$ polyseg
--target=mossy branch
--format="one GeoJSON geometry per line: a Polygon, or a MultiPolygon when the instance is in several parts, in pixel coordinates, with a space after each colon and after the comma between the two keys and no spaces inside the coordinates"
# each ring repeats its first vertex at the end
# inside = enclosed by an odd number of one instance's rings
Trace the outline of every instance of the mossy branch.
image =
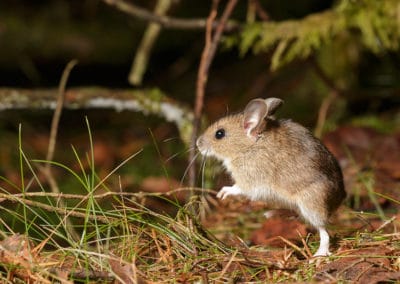
{"type": "MultiPolygon", "coordinates": [[[[140,112],[146,115],[154,115],[162,117],[167,121],[175,124],[180,132],[181,139],[188,145],[190,140],[192,129],[193,114],[189,108],[171,99],[166,95],[157,89],[128,90],[124,89],[111,89],[92,87],[86,87],[82,88],[73,88],[66,90],[64,105],[65,109],[113,109],[116,111],[129,111],[140,112]]],[[[0,88],[0,111],[15,109],[49,109],[53,110],[56,106],[58,91],[55,89],[37,89],[33,90],[27,89],[18,89],[0,88]]]]}

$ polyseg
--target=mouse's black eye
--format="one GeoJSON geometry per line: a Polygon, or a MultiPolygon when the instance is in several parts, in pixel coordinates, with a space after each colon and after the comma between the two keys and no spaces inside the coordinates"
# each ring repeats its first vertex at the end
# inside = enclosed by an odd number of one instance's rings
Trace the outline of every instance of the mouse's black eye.
{"type": "Polygon", "coordinates": [[[225,131],[222,127],[221,129],[218,129],[215,133],[215,138],[218,139],[218,140],[223,138],[224,136],[225,138],[225,131]]]}

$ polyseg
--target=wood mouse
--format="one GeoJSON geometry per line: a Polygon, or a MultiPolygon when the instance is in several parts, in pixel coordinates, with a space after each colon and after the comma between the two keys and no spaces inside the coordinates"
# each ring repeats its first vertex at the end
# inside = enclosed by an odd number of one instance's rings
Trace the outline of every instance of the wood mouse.
{"type": "Polygon", "coordinates": [[[259,98],[250,101],[243,112],[237,114],[224,117],[208,127],[204,133],[197,139],[196,144],[199,150],[203,155],[213,157],[221,161],[234,180],[234,186],[225,186],[218,192],[217,197],[223,199],[231,195],[242,195],[252,200],[266,201],[278,208],[294,210],[307,222],[318,230],[320,237],[320,245],[314,256],[329,256],[329,235],[326,229],[329,217],[340,205],[346,196],[342,173],[337,161],[320,140],[313,136],[309,130],[297,123],[286,119],[274,119],[273,114],[283,104],[283,100],[276,98],[263,99],[259,98]]]}

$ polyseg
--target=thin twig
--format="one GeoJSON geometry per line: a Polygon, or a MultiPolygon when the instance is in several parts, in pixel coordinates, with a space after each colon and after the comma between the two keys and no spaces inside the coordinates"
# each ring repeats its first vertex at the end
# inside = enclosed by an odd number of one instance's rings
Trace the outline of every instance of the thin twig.
{"type": "Polygon", "coordinates": [[[204,72],[207,74],[216,52],[217,47],[220,41],[221,36],[224,31],[227,24],[228,20],[232,13],[237,3],[237,0],[230,0],[227,4],[219,22],[215,30],[215,33],[212,40],[210,48],[209,55],[206,61],[206,64],[204,72]]]}
{"type": "Polygon", "coordinates": [[[317,62],[314,57],[309,60],[314,71],[321,80],[330,90],[329,94],[323,101],[319,109],[317,122],[314,134],[318,137],[321,137],[323,131],[323,127],[326,121],[329,109],[331,105],[337,98],[337,97],[341,96],[344,91],[336,85],[334,81],[329,77],[317,62]]]}
{"type": "MultiPolygon", "coordinates": [[[[78,62],[77,60],[71,60],[67,65],[63,72],[60,82],[59,86],[57,102],[52,121],[48,150],[46,160],[51,161],[53,160],[56,142],[58,130],[58,127],[61,116],[65,98],[65,92],[66,86],[70,73],[72,69],[78,62]]],[[[50,170],[51,164],[46,164],[46,168],[50,170]]]]}
{"type": "Polygon", "coordinates": [[[278,238],[279,238],[284,242],[300,253],[307,259],[309,259],[309,256],[298,246],[292,242],[285,238],[281,236],[278,236],[278,238]]]}
{"type": "MultiPolygon", "coordinates": [[[[139,46],[136,53],[128,78],[129,83],[133,85],[141,85],[143,76],[147,67],[149,56],[154,44],[160,33],[161,29],[161,24],[154,22],[150,22],[147,27],[139,46]]],[[[155,15],[164,16],[169,9],[172,3],[172,0],[158,0],[158,1],[154,10],[155,15]]]]}
{"type": "Polygon", "coordinates": [[[201,116],[204,103],[204,99],[205,89],[208,79],[208,74],[209,68],[213,59],[215,55],[217,41],[212,49],[214,40],[219,40],[219,38],[212,37],[212,24],[215,19],[217,15],[217,11],[219,0],[213,0],[212,8],[209,16],[207,22],[205,37],[205,45],[202,53],[201,60],[199,65],[197,81],[196,88],[196,98],[194,111],[194,115],[195,123],[193,131],[193,137],[195,138],[197,135],[197,131],[199,127],[199,123],[201,116]]]}
{"type": "MultiPolygon", "coordinates": [[[[198,134],[204,102],[205,87],[208,79],[208,72],[216,53],[217,47],[227,22],[238,0],[230,0],[226,5],[220,20],[216,28],[214,36],[212,36],[212,26],[217,14],[217,8],[219,0],[213,0],[211,11],[207,20],[206,31],[206,42],[203,50],[198,72],[196,91],[196,96],[194,112],[194,117],[191,141],[191,149],[189,157],[189,161],[194,160],[196,149],[196,141],[198,134]]],[[[189,185],[194,187],[195,183],[196,168],[194,163],[189,172],[189,185]]]]}
{"type": "Polygon", "coordinates": [[[262,5],[259,0],[251,0],[249,1],[253,3],[254,7],[255,5],[256,12],[259,18],[263,21],[269,21],[270,19],[270,17],[267,11],[264,10],[266,9],[263,9],[262,5]]]}
{"type": "Polygon", "coordinates": [[[53,212],[59,214],[63,216],[68,216],[92,220],[96,220],[105,223],[109,223],[112,221],[116,221],[121,220],[117,218],[107,217],[101,215],[97,215],[87,214],[87,212],[83,212],[71,211],[65,210],[65,208],[61,208],[50,205],[45,204],[40,202],[27,199],[19,197],[15,195],[8,195],[8,200],[12,202],[19,202],[22,204],[39,208],[43,209],[49,212],[53,212]]]}
{"type": "MultiPolygon", "coordinates": [[[[142,192],[106,192],[101,194],[97,194],[91,195],[91,198],[98,200],[104,199],[110,197],[137,197],[135,198],[153,197],[172,196],[178,193],[186,191],[193,191],[203,192],[216,195],[216,191],[209,189],[198,188],[185,187],[165,192],[146,193],[142,192]]],[[[76,194],[55,193],[51,192],[41,192],[29,192],[13,194],[5,193],[0,193],[0,202],[7,200],[14,200],[15,198],[32,197],[49,197],[57,199],[71,199],[86,200],[88,195],[76,194]]]]}
{"type": "Polygon", "coordinates": [[[306,241],[301,233],[297,230],[296,231],[301,240],[303,244],[303,246],[305,250],[309,257],[312,257],[312,254],[310,250],[308,245],[307,245],[306,241]]]}
{"type": "MultiPolygon", "coordinates": [[[[145,9],[139,7],[130,2],[129,3],[123,0],[102,0],[107,4],[115,7],[121,11],[130,15],[138,19],[159,23],[164,28],[180,29],[185,30],[200,30],[206,28],[206,19],[179,19],[171,17],[158,15],[152,13],[145,9]]],[[[226,31],[230,31],[238,28],[238,24],[230,20],[224,27],[226,31]]],[[[215,27],[219,24],[214,22],[213,27],[215,27]]]]}
{"type": "Polygon", "coordinates": [[[335,100],[338,96],[337,92],[333,90],[330,91],[328,95],[323,101],[319,109],[318,114],[317,122],[314,133],[316,137],[321,137],[322,135],[324,124],[325,124],[329,109],[331,105],[335,100]]]}
{"type": "Polygon", "coordinates": [[[235,259],[238,252],[239,251],[234,251],[228,262],[220,273],[219,277],[216,279],[219,279],[223,278],[224,275],[232,263],[235,259]]]}
{"type": "Polygon", "coordinates": [[[380,231],[385,227],[390,224],[395,220],[396,220],[396,218],[398,217],[394,216],[392,217],[381,224],[375,231],[375,232],[379,232],[380,231]]]}
{"type": "MultiPolygon", "coordinates": [[[[71,71],[74,66],[78,63],[77,60],[71,60],[67,65],[63,72],[60,82],[59,86],[57,102],[56,107],[54,112],[51,126],[49,142],[46,158],[47,161],[53,161],[54,155],[57,138],[58,129],[63,107],[65,98],[65,91],[67,82],[71,71]]],[[[51,191],[56,194],[59,194],[60,192],[57,182],[55,179],[51,170],[51,163],[47,163],[42,169],[42,172],[45,176],[49,184],[51,191]]],[[[79,240],[79,235],[74,228],[69,218],[65,218],[65,225],[66,229],[71,236],[75,240],[79,240]]],[[[58,201],[60,208],[66,208],[64,201],[60,198],[58,201]]]]}
{"type": "Polygon", "coordinates": [[[198,72],[197,82],[196,89],[196,99],[195,104],[193,124],[190,144],[189,159],[189,175],[188,173],[189,181],[189,186],[194,187],[196,182],[196,165],[195,161],[196,155],[195,142],[197,138],[199,130],[201,113],[203,106],[204,93],[204,89],[206,82],[205,76],[208,74],[205,71],[205,63],[207,59],[209,52],[211,43],[212,31],[212,24],[215,19],[217,15],[217,11],[218,5],[219,0],[213,0],[213,2],[210,13],[207,19],[207,22],[205,34],[205,43],[200,62],[198,72]]]}

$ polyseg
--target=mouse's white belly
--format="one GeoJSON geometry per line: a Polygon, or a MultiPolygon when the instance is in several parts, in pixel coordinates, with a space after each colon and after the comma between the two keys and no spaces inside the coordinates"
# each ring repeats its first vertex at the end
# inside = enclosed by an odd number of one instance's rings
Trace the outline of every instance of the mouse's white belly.
{"type": "Polygon", "coordinates": [[[286,209],[290,209],[294,207],[294,205],[292,201],[292,197],[284,196],[281,191],[272,188],[268,186],[258,186],[260,187],[255,187],[250,189],[244,190],[242,190],[242,193],[251,200],[254,201],[263,201],[274,205],[280,208],[286,209]]]}

